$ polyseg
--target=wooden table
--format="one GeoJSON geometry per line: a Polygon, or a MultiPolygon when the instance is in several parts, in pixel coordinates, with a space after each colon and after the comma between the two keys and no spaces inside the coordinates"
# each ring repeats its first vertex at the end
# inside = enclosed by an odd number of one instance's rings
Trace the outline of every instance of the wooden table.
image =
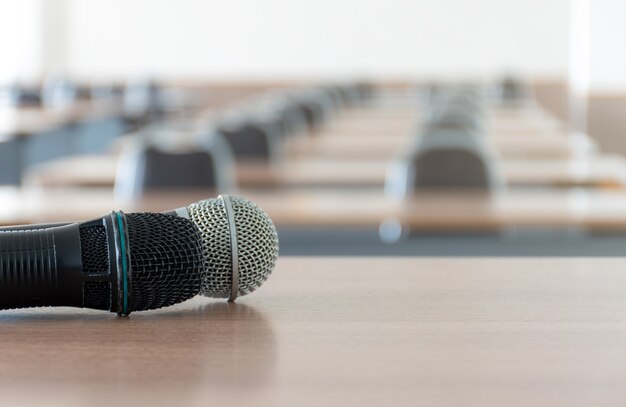
{"type": "Polygon", "coordinates": [[[20,108],[0,108],[0,140],[21,136],[27,136],[58,128],[67,125],[73,124],[83,120],[115,116],[121,114],[120,107],[107,102],[78,102],[68,107],[50,108],[34,108],[30,107],[20,108]]]}
{"type": "MultiPolygon", "coordinates": [[[[300,139],[289,146],[290,153],[296,158],[303,157],[318,157],[342,159],[367,158],[372,159],[390,159],[409,148],[414,141],[423,120],[419,108],[413,106],[391,109],[386,109],[375,106],[353,109],[345,112],[310,139],[300,139]]],[[[505,159],[554,158],[562,159],[587,156],[596,150],[595,142],[587,135],[570,135],[563,124],[547,114],[536,105],[516,107],[489,106],[486,110],[485,141],[491,146],[505,159]]]]}
{"type": "MultiPolygon", "coordinates": [[[[271,191],[242,190],[236,193],[257,202],[279,227],[324,227],[337,228],[366,227],[377,228],[383,221],[394,219],[415,231],[470,232],[498,231],[509,228],[566,229],[626,232],[626,192],[619,190],[596,191],[576,189],[529,191],[505,191],[499,194],[489,195],[467,192],[443,193],[423,193],[403,202],[385,198],[382,193],[369,190],[356,191],[343,189],[293,190],[277,190],[271,191]]],[[[55,222],[74,220],[85,220],[102,216],[113,210],[157,212],[184,206],[215,195],[212,191],[172,191],[147,194],[144,198],[133,201],[116,199],[111,189],[55,189],[49,190],[6,188],[0,188],[0,225],[55,222]]]]}
{"type": "Polygon", "coordinates": [[[276,270],[264,287],[234,304],[200,298],[158,311],[133,313],[128,319],[101,312],[67,308],[0,311],[0,369],[3,405],[90,406],[132,405],[141,406],[370,406],[393,405],[462,406],[622,406],[626,400],[624,350],[626,339],[626,261],[621,259],[529,259],[301,258],[280,258],[276,270]]]}
{"type": "MultiPolygon", "coordinates": [[[[344,130],[337,131],[332,129],[326,130],[323,135],[311,138],[303,138],[296,140],[290,147],[290,153],[297,157],[327,157],[347,159],[356,158],[383,159],[389,159],[410,149],[417,139],[413,130],[407,126],[401,129],[391,130],[387,128],[376,131],[369,130],[360,132],[356,131],[348,136],[344,130]]],[[[566,158],[586,156],[594,152],[596,148],[595,143],[588,137],[569,137],[564,133],[527,132],[519,131],[513,131],[486,134],[484,140],[485,144],[500,154],[504,159],[537,158],[566,158]]]]}
{"type": "MultiPolygon", "coordinates": [[[[276,165],[245,163],[236,165],[236,180],[241,187],[270,186],[311,187],[321,187],[337,186],[341,187],[362,186],[383,188],[391,161],[383,159],[362,159],[345,160],[329,157],[306,156],[276,165]]],[[[568,187],[578,186],[623,188],[626,184],[626,159],[615,155],[601,155],[587,158],[573,159],[531,159],[503,160],[498,163],[496,168],[501,172],[506,183],[511,186],[568,187]]],[[[78,156],[54,161],[37,166],[27,170],[24,179],[25,185],[52,186],[100,186],[111,187],[115,181],[117,162],[116,156],[78,156]]]]}

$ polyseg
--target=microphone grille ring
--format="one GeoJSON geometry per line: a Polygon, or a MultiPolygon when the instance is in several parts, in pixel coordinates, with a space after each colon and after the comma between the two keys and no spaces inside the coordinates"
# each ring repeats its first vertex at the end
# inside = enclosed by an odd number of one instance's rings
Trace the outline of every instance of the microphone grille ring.
{"type": "MultiPolygon", "coordinates": [[[[234,218],[237,239],[239,280],[237,296],[246,295],[259,288],[272,272],[278,256],[278,236],[275,228],[271,220],[262,209],[250,201],[241,197],[229,196],[234,218]]],[[[233,284],[233,268],[232,259],[230,229],[226,210],[223,199],[218,198],[197,202],[188,207],[190,218],[196,225],[201,232],[204,248],[205,267],[201,291],[203,295],[215,298],[230,298],[233,284]]]]}

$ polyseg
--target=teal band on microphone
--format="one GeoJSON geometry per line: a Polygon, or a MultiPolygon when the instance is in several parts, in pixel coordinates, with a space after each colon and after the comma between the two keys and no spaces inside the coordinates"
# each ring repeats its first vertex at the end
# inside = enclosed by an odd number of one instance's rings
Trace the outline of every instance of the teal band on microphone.
{"type": "Polygon", "coordinates": [[[128,315],[128,266],[126,250],[126,246],[125,231],[124,224],[122,216],[120,212],[116,212],[117,221],[118,221],[119,232],[121,252],[122,268],[122,299],[123,297],[122,306],[122,315],[128,315]]]}

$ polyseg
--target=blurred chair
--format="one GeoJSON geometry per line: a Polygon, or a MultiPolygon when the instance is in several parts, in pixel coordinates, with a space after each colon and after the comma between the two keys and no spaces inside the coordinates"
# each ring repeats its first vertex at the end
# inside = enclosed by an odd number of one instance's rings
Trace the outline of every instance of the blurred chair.
{"type": "Polygon", "coordinates": [[[41,93],[42,105],[46,107],[55,108],[68,106],[74,103],[78,96],[78,87],[67,79],[59,78],[48,79],[43,83],[41,93]]]}
{"type": "Polygon", "coordinates": [[[342,95],[341,88],[337,85],[325,85],[320,87],[321,90],[327,94],[330,101],[332,102],[333,108],[336,112],[340,110],[347,106],[342,95]]]}
{"type": "Polygon", "coordinates": [[[431,117],[426,122],[426,129],[457,130],[461,131],[465,129],[483,133],[482,132],[485,126],[483,114],[479,112],[457,107],[447,107],[432,113],[431,117]]]}
{"type": "Polygon", "coordinates": [[[19,185],[21,180],[21,169],[22,165],[21,161],[22,157],[20,145],[21,139],[13,137],[0,141],[0,184],[19,185]]]}
{"type": "Polygon", "coordinates": [[[42,132],[30,135],[24,138],[22,146],[23,165],[26,167],[70,155],[75,153],[74,139],[75,135],[74,129],[72,125],[65,125],[42,132]]]}
{"type": "Polygon", "coordinates": [[[505,76],[500,82],[496,84],[496,97],[499,102],[506,105],[511,104],[515,105],[522,103],[531,99],[532,93],[530,86],[522,79],[511,76],[505,76]]]}
{"type": "Polygon", "coordinates": [[[124,87],[112,84],[93,84],[89,88],[89,99],[93,101],[107,100],[111,100],[118,99],[122,102],[124,93],[124,87]]]}
{"type": "Polygon", "coordinates": [[[363,81],[355,81],[357,82],[344,83],[337,86],[342,96],[343,102],[345,105],[350,107],[357,106],[361,106],[365,104],[367,100],[372,98],[374,93],[374,87],[370,83],[363,81]]]}
{"type": "MultiPolygon", "coordinates": [[[[459,132],[445,132],[441,131],[424,136],[415,147],[404,156],[389,165],[385,185],[385,195],[391,199],[408,201],[424,193],[482,193],[489,197],[503,190],[505,186],[495,153],[484,143],[482,138],[459,132]]],[[[389,218],[380,223],[379,238],[386,243],[395,243],[409,235],[411,231],[397,219],[389,218]]],[[[461,194],[458,199],[464,199],[461,194]]]]}
{"type": "Polygon", "coordinates": [[[203,146],[184,150],[166,150],[155,145],[139,142],[124,152],[120,158],[117,171],[115,185],[115,196],[122,199],[137,199],[152,191],[201,190],[218,193],[231,192],[234,188],[234,170],[232,159],[223,143],[217,141],[218,135],[213,142],[207,141],[203,146]]]}
{"type": "Polygon", "coordinates": [[[335,101],[332,94],[325,88],[321,86],[313,88],[308,91],[308,97],[315,101],[315,103],[319,104],[322,114],[322,124],[323,124],[333,119],[338,113],[339,109],[339,105],[335,101]]]}
{"type": "Polygon", "coordinates": [[[398,199],[404,199],[422,191],[458,191],[469,190],[491,192],[501,189],[504,185],[497,163],[497,158],[494,151],[486,144],[482,138],[467,132],[439,130],[425,134],[408,153],[391,164],[388,171],[385,187],[385,192],[387,196],[398,199]]]}
{"type": "Polygon", "coordinates": [[[15,107],[40,107],[42,102],[41,97],[41,91],[38,87],[30,86],[26,86],[18,84],[13,84],[6,89],[5,92],[7,97],[5,98],[10,106],[15,107]]]}
{"type": "Polygon", "coordinates": [[[355,91],[361,103],[366,102],[374,96],[375,90],[371,83],[361,80],[351,85],[356,89],[355,91]]]}
{"type": "Polygon", "coordinates": [[[295,107],[300,110],[306,120],[307,126],[310,131],[313,131],[321,129],[325,123],[331,118],[333,110],[333,103],[331,97],[322,91],[314,89],[295,91],[290,98],[295,107]]]}
{"type": "Polygon", "coordinates": [[[161,97],[161,90],[156,82],[149,80],[128,83],[124,89],[123,102],[124,117],[129,131],[133,131],[152,123],[159,121],[163,118],[164,114],[161,97]]]}
{"type": "Polygon", "coordinates": [[[124,134],[125,129],[122,117],[114,115],[104,117],[84,119],[74,124],[73,129],[75,136],[73,143],[73,153],[78,154],[99,154],[107,152],[114,141],[124,134]]]}
{"type": "Polygon", "coordinates": [[[452,87],[437,90],[436,94],[427,103],[425,110],[426,131],[431,129],[438,130],[454,130],[458,131],[469,130],[482,133],[484,129],[485,104],[486,104],[484,95],[480,89],[476,89],[472,87],[466,88],[452,87]]]}
{"type": "Polygon", "coordinates": [[[305,134],[305,131],[308,127],[307,120],[303,111],[298,108],[284,99],[273,102],[265,108],[272,110],[279,118],[284,128],[285,134],[288,138],[305,134]]]}
{"type": "Polygon", "coordinates": [[[279,161],[282,155],[282,147],[280,131],[276,123],[269,123],[247,117],[230,118],[224,119],[217,127],[217,132],[222,135],[224,139],[229,146],[236,162],[247,161],[272,163],[279,161]]]}

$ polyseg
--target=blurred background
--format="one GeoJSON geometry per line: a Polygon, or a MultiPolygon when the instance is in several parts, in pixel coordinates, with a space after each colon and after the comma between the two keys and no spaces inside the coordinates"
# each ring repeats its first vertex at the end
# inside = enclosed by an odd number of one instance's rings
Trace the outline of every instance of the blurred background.
{"type": "Polygon", "coordinates": [[[573,256],[622,255],[626,240],[626,56],[619,48],[625,35],[626,1],[595,0],[511,1],[414,0],[222,1],[182,0],[16,0],[0,2],[0,225],[58,222],[98,217],[114,209],[129,211],[164,211],[223,193],[247,196],[267,211],[279,230],[282,254],[325,255],[442,255],[497,256],[520,255],[573,256]]]}

